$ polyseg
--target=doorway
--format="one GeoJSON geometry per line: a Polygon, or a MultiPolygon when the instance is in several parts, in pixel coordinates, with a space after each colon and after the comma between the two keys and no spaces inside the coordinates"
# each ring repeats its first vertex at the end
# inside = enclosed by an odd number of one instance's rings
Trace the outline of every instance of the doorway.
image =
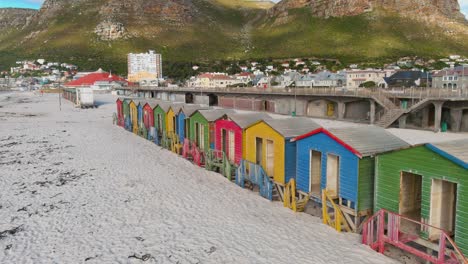
{"type": "Polygon", "coordinates": [[[328,192],[329,195],[334,198],[337,198],[339,194],[339,172],[340,168],[339,163],[339,156],[331,154],[327,154],[327,171],[326,184],[326,188],[328,192]]]}
{"type": "MultiPolygon", "coordinates": [[[[399,214],[406,217],[416,221],[421,221],[421,210],[422,188],[422,177],[423,176],[407,172],[402,172],[400,182],[400,193],[399,210],[399,214]]],[[[418,229],[420,228],[418,224],[402,219],[400,223],[402,230],[415,234],[419,232],[418,229]]]]}
{"type": "Polygon", "coordinates": [[[228,142],[228,158],[230,162],[235,162],[235,135],[234,131],[229,131],[228,142]]]}
{"type": "Polygon", "coordinates": [[[320,196],[321,192],[321,175],[322,167],[321,169],[322,163],[322,153],[317,151],[311,150],[310,153],[310,176],[309,183],[310,181],[309,191],[313,194],[320,196]]]}
{"type": "Polygon", "coordinates": [[[262,165],[263,151],[263,139],[261,138],[256,138],[256,164],[261,165],[262,165]]]}
{"type": "Polygon", "coordinates": [[[274,174],[274,142],[271,140],[267,140],[266,151],[266,171],[268,176],[272,177],[274,174]]]}
{"type": "Polygon", "coordinates": [[[199,123],[195,122],[195,142],[199,147],[200,145],[200,132],[199,123]]]}
{"type": "Polygon", "coordinates": [[[162,123],[163,125],[162,115],[160,114],[158,114],[158,127],[159,133],[161,136],[163,127],[162,123]]]}
{"type": "MultiPolygon", "coordinates": [[[[456,183],[449,182],[443,180],[433,179],[431,189],[430,219],[430,225],[441,228],[446,231],[449,235],[453,235],[455,230],[456,200],[457,202],[457,187],[456,183]]],[[[429,233],[430,240],[438,240],[440,236],[440,230],[432,228],[429,233]]]]}
{"type": "Polygon", "coordinates": [[[226,134],[227,136],[227,131],[224,129],[222,129],[221,146],[221,150],[227,155],[229,155],[229,153],[227,153],[226,144],[227,146],[226,142],[227,138],[226,134]]]}

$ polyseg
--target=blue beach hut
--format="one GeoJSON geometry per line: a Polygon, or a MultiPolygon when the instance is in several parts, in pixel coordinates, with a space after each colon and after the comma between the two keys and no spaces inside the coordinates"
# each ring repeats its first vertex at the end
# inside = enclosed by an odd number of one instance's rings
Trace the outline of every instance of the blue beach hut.
{"type": "MultiPolygon", "coordinates": [[[[407,147],[409,144],[381,128],[372,126],[337,128],[328,130],[321,128],[293,139],[296,143],[297,150],[296,182],[298,191],[309,194],[313,201],[323,204],[323,198],[333,205],[333,209],[339,208],[349,225],[354,231],[358,230],[361,220],[372,213],[374,192],[374,166],[376,154],[407,147]]],[[[326,211],[323,211],[324,219],[326,218],[326,211]]]]}

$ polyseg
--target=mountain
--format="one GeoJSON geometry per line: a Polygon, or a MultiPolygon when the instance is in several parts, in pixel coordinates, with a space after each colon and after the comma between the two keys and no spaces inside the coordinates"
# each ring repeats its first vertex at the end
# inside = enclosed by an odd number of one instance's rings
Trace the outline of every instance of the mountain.
{"type": "Polygon", "coordinates": [[[36,11],[31,9],[11,8],[7,8],[1,9],[0,7],[0,31],[15,29],[24,27],[24,26],[29,23],[30,18],[36,13],[36,11]]]}
{"type": "Polygon", "coordinates": [[[354,61],[383,60],[408,55],[431,57],[456,53],[468,56],[468,25],[460,12],[457,0],[284,0],[275,5],[270,1],[240,0],[46,0],[39,11],[16,9],[0,9],[0,45],[0,68],[6,68],[16,59],[41,57],[51,60],[58,60],[78,64],[82,69],[107,68],[124,73],[127,53],[153,49],[162,53],[165,61],[192,62],[254,58],[281,58],[313,56],[354,61]]]}

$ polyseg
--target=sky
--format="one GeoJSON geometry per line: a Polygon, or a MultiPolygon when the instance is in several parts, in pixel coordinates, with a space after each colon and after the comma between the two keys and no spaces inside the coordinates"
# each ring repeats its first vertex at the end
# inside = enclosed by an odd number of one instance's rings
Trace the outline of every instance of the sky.
{"type": "MultiPolygon", "coordinates": [[[[28,8],[32,8],[39,9],[41,5],[44,0],[0,0],[0,8],[3,7],[17,7],[28,8]]],[[[459,0],[459,1],[462,11],[468,19],[468,0],[459,0]]],[[[279,2],[279,0],[271,0],[274,2],[279,2]]]]}

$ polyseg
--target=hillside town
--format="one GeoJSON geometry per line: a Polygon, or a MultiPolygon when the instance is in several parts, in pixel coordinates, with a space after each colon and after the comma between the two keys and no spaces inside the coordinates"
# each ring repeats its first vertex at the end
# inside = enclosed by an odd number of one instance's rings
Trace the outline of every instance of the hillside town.
{"type": "Polygon", "coordinates": [[[19,61],[9,72],[0,72],[0,88],[27,89],[46,89],[55,88],[61,85],[68,87],[76,87],[89,86],[96,90],[110,90],[124,86],[215,88],[242,87],[277,88],[293,87],[308,88],[335,88],[349,90],[380,87],[384,89],[418,87],[457,90],[464,90],[468,85],[468,60],[458,55],[452,55],[443,59],[425,61],[408,57],[401,58],[393,64],[388,64],[383,68],[364,68],[357,64],[352,64],[345,68],[335,71],[328,69],[326,63],[315,60],[301,59],[297,58],[266,64],[261,64],[256,61],[237,63],[226,68],[226,72],[202,72],[201,67],[196,65],[192,66],[193,76],[185,80],[176,81],[169,76],[163,74],[163,64],[162,55],[151,51],[145,53],[128,54],[128,75],[122,78],[114,73],[100,69],[93,71],[79,71],[78,66],[69,63],[49,62],[43,59],[19,61]],[[233,72],[232,67],[238,69],[233,72]]]}

